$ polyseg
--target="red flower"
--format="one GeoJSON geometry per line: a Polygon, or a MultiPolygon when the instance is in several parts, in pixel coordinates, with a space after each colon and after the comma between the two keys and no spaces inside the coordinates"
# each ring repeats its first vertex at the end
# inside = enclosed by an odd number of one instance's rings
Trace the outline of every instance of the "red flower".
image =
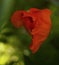
{"type": "Polygon", "coordinates": [[[13,25],[17,28],[20,28],[18,27],[22,26],[22,20],[23,12],[25,11],[16,11],[11,18],[11,21],[13,25]]]}
{"type": "Polygon", "coordinates": [[[11,20],[14,26],[18,28],[19,26],[20,28],[20,22],[24,21],[23,22],[23,23],[28,32],[31,34],[32,38],[32,42],[29,47],[32,51],[32,53],[38,52],[37,51],[40,47],[42,43],[46,40],[49,34],[51,27],[51,18],[50,20],[51,11],[47,9],[41,10],[35,8],[31,8],[28,12],[24,11],[19,11],[14,13],[11,20]],[[19,15],[23,14],[22,15],[22,16],[19,15]],[[20,13],[19,14],[19,12],[20,12],[20,13]],[[16,14],[16,15],[15,16],[15,14],[16,14]],[[17,25],[16,26],[16,24],[17,24],[17,25]]]}

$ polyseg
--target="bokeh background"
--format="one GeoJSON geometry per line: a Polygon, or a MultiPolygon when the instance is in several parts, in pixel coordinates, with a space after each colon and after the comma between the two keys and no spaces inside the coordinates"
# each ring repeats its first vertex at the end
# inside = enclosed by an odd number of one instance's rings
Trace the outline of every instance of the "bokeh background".
{"type": "MultiPolygon", "coordinates": [[[[5,23],[11,22],[10,21],[10,19],[14,11],[15,12],[17,10],[28,10],[30,8],[34,8],[32,7],[36,8],[43,9],[47,8],[51,10],[52,12],[51,19],[52,23],[52,27],[51,32],[49,36],[46,41],[42,44],[41,48],[36,52],[38,53],[36,53],[29,57],[30,56],[25,56],[24,54],[25,65],[59,65],[59,0],[0,0],[0,33],[5,27],[3,27],[5,23]]],[[[25,35],[19,38],[26,39],[27,41],[25,42],[29,43],[29,39],[31,38],[26,37],[26,34],[23,34],[25,35]]],[[[6,25],[6,28],[9,26],[11,26],[10,23],[7,27],[6,25]]]]}

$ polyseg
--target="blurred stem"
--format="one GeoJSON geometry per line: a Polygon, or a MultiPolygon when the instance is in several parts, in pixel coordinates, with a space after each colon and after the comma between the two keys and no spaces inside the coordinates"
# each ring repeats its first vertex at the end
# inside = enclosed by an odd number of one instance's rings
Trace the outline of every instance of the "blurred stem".
{"type": "Polygon", "coordinates": [[[2,5],[2,7],[0,17],[0,22],[1,20],[0,27],[5,21],[9,20],[11,13],[15,3],[15,0],[3,0],[2,5]]]}

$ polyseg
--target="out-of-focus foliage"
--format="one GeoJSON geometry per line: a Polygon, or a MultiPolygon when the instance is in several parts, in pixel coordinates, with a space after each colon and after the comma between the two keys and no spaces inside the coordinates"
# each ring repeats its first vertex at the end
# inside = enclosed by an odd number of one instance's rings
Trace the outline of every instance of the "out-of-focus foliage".
{"type": "Polygon", "coordinates": [[[11,45],[6,43],[7,44],[0,42],[0,65],[12,65],[10,64],[15,65],[24,65],[22,53],[19,49],[19,53],[18,50],[11,45]]]}
{"type": "Polygon", "coordinates": [[[55,0],[0,0],[0,35],[2,31],[4,33],[3,29],[7,29],[8,27],[8,30],[10,30],[11,29],[13,33],[13,34],[9,31],[11,33],[11,34],[12,35],[8,36],[9,35],[7,31],[7,34],[5,35],[7,35],[6,38],[4,37],[3,38],[3,34],[2,37],[0,39],[3,41],[1,42],[5,41],[5,39],[7,38],[8,42],[9,40],[10,45],[15,46],[13,47],[19,48],[18,53],[20,49],[18,46],[19,46],[18,40],[20,43],[19,39],[20,39],[22,43],[26,46],[25,42],[26,43],[30,44],[29,43],[31,42],[31,38],[25,30],[25,33],[22,32],[26,29],[20,28],[22,29],[17,29],[13,28],[11,24],[9,23],[7,24],[9,25],[5,25],[6,23],[11,21],[10,20],[10,19],[14,11],[19,10],[28,10],[28,9],[33,7],[42,9],[45,8],[49,8],[52,12],[51,18],[52,22],[52,28],[49,36],[45,42],[43,44],[36,54],[33,55],[29,57],[25,57],[24,61],[25,59],[25,64],[28,65],[59,65],[59,1],[55,0]],[[12,40],[15,39],[15,41],[12,40]],[[17,41],[18,44],[16,44],[17,41]],[[16,43],[11,43],[14,42],[16,43]],[[3,26],[7,26],[5,27],[3,26]],[[4,40],[3,39],[4,38],[4,40]]]}

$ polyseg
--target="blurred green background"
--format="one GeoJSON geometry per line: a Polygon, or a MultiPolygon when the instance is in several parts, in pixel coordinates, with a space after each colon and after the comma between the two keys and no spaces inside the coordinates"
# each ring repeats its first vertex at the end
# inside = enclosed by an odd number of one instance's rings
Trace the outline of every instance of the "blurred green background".
{"type": "MultiPolygon", "coordinates": [[[[11,22],[10,21],[10,19],[14,11],[15,12],[17,10],[28,10],[30,8],[34,8],[32,7],[42,9],[47,8],[51,10],[52,12],[51,18],[52,22],[52,27],[51,32],[47,40],[43,43],[41,47],[38,51],[38,52],[33,55],[29,57],[24,55],[25,65],[59,65],[59,1],[57,0],[0,0],[0,33],[4,27],[3,27],[5,23],[11,22]]],[[[25,36],[27,35],[23,36],[25,40],[26,37],[26,40],[29,40],[30,39],[25,36]]],[[[11,26],[9,23],[7,27],[10,26],[11,26]]],[[[26,41],[28,42],[30,41],[26,41]]]]}

